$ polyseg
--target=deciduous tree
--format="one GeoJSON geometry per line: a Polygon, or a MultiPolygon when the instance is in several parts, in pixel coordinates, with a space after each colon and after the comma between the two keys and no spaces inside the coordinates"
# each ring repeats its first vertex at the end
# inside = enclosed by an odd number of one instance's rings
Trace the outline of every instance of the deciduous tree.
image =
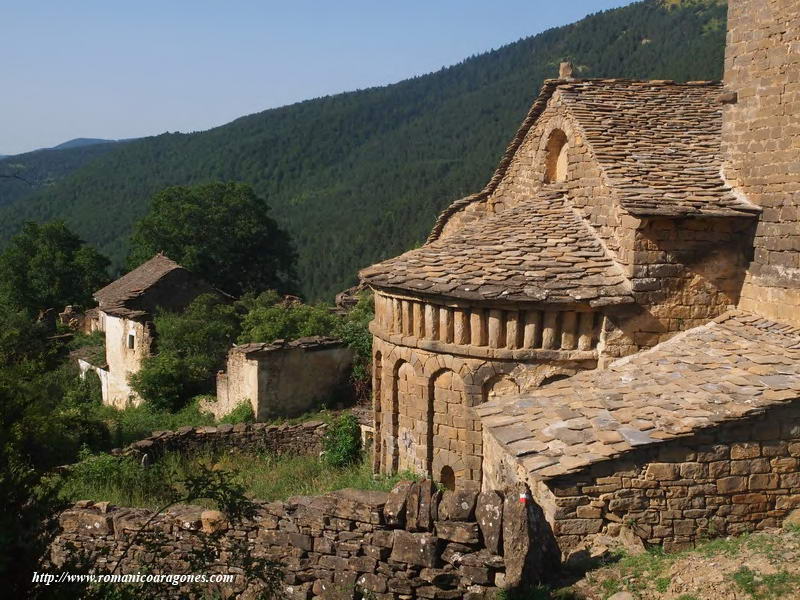
{"type": "Polygon", "coordinates": [[[262,291],[268,289],[291,292],[295,284],[295,252],[289,237],[270,215],[269,205],[253,191],[249,185],[233,183],[211,183],[195,186],[175,186],[167,188],[154,196],[149,213],[135,226],[131,241],[130,265],[139,265],[157,252],[162,252],[227,293],[240,295],[248,291],[262,291]]]}
{"type": "Polygon", "coordinates": [[[109,260],[84,242],[60,220],[46,224],[26,223],[19,234],[15,236],[0,257],[0,295],[14,308],[27,310],[34,314],[44,309],[55,308],[59,309],[69,304],[87,306],[92,303],[92,293],[108,282],[107,268],[109,260]]]}

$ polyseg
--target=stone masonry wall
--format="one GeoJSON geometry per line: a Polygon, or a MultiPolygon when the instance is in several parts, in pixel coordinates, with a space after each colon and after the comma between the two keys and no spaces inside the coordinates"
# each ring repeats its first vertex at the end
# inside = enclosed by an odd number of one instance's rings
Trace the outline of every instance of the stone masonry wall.
{"type": "MultiPolygon", "coordinates": [[[[251,556],[272,559],[282,567],[288,599],[324,598],[329,599],[361,598],[366,590],[379,600],[422,598],[441,599],[494,599],[497,586],[512,586],[541,577],[550,558],[544,552],[545,544],[530,542],[538,535],[541,522],[533,505],[519,502],[520,494],[527,495],[525,488],[515,489],[504,495],[498,492],[437,492],[429,480],[399,483],[391,493],[343,490],[318,497],[294,497],[287,501],[261,504],[255,519],[231,526],[218,512],[190,506],[178,507],[156,518],[151,528],[168,535],[168,554],[155,572],[185,573],[185,559],[192,549],[203,543],[202,537],[191,535],[191,531],[222,532],[225,541],[244,540],[251,556]]],[[[111,571],[133,533],[153,514],[147,510],[116,507],[84,501],[61,514],[61,531],[51,547],[52,560],[57,567],[79,552],[92,557],[95,573],[111,571]]],[[[209,571],[235,573],[238,581],[223,590],[223,598],[250,598],[252,593],[237,568],[220,563],[209,571]]],[[[140,571],[146,549],[137,542],[124,560],[122,572],[140,571]]],[[[179,588],[164,592],[179,596],[179,588]]]]}
{"type": "Polygon", "coordinates": [[[750,259],[753,219],[651,219],[644,221],[627,215],[621,210],[579,125],[564,106],[557,89],[535,126],[529,131],[516,153],[504,177],[488,200],[486,210],[497,213],[531,195],[540,187],[561,186],[630,279],[638,306],[613,307],[605,312],[610,317],[602,344],[601,362],[630,354],[664,341],[676,333],[704,323],[720,315],[738,302],[744,271],[750,259]],[[566,134],[567,177],[564,183],[544,183],[546,167],[549,158],[548,140],[559,130],[566,134]]]}
{"type": "Polygon", "coordinates": [[[764,208],[755,238],[755,253],[742,294],[741,307],[781,321],[800,324],[800,4],[795,0],[732,0],[729,4],[725,72],[725,88],[737,95],[726,100],[723,124],[723,150],[726,162],[725,175],[752,202],[764,208]]]}
{"type": "Polygon", "coordinates": [[[548,481],[549,498],[534,495],[547,513],[562,552],[567,556],[588,535],[602,533],[616,535],[624,526],[648,544],[663,544],[666,550],[686,548],[699,538],[738,534],[746,531],[779,525],[782,518],[800,505],[800,405],[772,408],[767,415],[695,434],[690,438],[643,449],[623,459],[600,463],[578,474],[548,481]]]}
{"type": "Polygon", "coordinates": [[[602,355],[605,359],[621,357],[665,341],[676,333],[701,325],[722,314],[737,304],[746,268],[752,252],[751,247],[753,220],[744,218],[694,218],[690,219],[653,219],[639,223],[633,239],[630,263],[625,267],[633,288],[636,305],[607,308],[607,322],[603,337],[602,355]]]}
{"type": "Polygon", "coordinates": [[[389,474],[406,469],[440,480],[443,468],[449,467],[454,473],[457,486],[479,488],[481,479],[482,434],[481,425],[472,408],[494,396],[517,393],[521,390],[537,386],[547,377],[572,375],[580,370],[594,367],[597,361],[532,361],[528,363],[471,358],[427,351],[389,343],[376,336],[373,342],[373,384],[376,454],[375,471],[389,474]]]}
{"type": "Polygon", "coordinates": [[[233,410],[242,403],[250,403],[257,421],[265,421],[279,417],[295,417],[319,407],[320,403],[343,399],[349,392],[349,379],[352,367],[353,351],[338,339],[315,336],[301,338],[292,341],[278,340],[268,343],[250,343],[236,346],[229,351],[226,372],[217,374],[217,400],[203,403],[203,408],[219,418],[233,410]],[[312,375],[297,377],[299,373],[312,375]]]}
{"type": "Polygon", "coordinates": [[[544,183],[548,154],[548,142],[552,133],[557,130],[563,131],[567,138],[567,177],[562,186],[567,190],[575,205],[592,225],[605,244],[617,256],[621,249],[632,237],[631,224],[624,223],[617,205],[607,184],[603,181],[600,168],[579,128],[562,103],[560,92],[556,90],[535,125],[527,134],[502,180],[488,202],[491,212],[501,212],[505,207],[513,205],[521,199],[529,197],[540,187],[551,185],[544,183]]]}
{"type": "Polygon", "coordinates": [[[224,450],[233,449],[249,452],[266,452],[282,454],[318,455],[322,450],[322,438],[328,426],[321,421],[311,421],[294,425],[270,425],[262,423],[192,427],[188,426],[172,431],[155,431],[150,437],[137,441],[125,448],[113,450],[113,454],[146,454],[153,458],[169,451],[188,452],[204,449],[224,450]]]}

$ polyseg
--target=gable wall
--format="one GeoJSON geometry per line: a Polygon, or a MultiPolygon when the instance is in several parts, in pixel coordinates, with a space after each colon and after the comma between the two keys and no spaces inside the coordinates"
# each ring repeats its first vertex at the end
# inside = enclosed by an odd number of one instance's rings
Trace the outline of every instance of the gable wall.
{"type": "Polygon", "coordinates": [[[122,409],[132,400],[134,404],[140,403],[141,399],[136,396],[130,386],[128,380],[129,375],[139,371],[143,359],[149,355],[153,340],[150,329],[145,323],[103,313],[104,317],[105,329],[106,361],[108,365],[108,395],[103,399],[105,403],[122,409]],[[131,333],[134,337],[134,349],[128,348],[128,337],[131,333]]]}
{"type": "Polygon", "coordinates": [[[162,277],[139,296],[125,304],[133,308],[154,314],[159,307],[171,311],[182,311],[198,296],[205,293],[217,293],[211,286],[187,270],[180,268],[171,271],[162,277]]]}
{"type": "Polygon", "coordinates": [[[600,168],[592,155],[589,147],[556,91],[534,127],[526,135],[503,179],[488,200],[488,211],[496,213],[524,198],[529,197],[542,187],[552,185],[543,183],[547,161],[547,144],[552,130],[561,129],[566,133],[568,141],[568,174],[565,185],[576,207],[592,226],[614,257],[624,263],[626,255],[621,256],[621,249],[632,247],[633,231],[629,223],[625,223],[607,185],[602,181],[600,168]]]}
{"type": "Polygon", "coordinates": [[[736,102],[725,106],[723,125],[723,150],[726,162],[725,173],[731,182],[747,195],[748,199],[764,208],[756,235],[754,256],[743,291],[740,307],[782,321],[800,325],[800,4],[795,0],[732,0],[729,5],[725,74],[725,87],[738,95],[736,102]]]}

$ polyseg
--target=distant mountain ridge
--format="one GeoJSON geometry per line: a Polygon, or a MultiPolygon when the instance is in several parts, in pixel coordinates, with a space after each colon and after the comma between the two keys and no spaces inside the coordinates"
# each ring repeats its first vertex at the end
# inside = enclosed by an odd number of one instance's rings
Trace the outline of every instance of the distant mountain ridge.
{"type": "Polygon", "coordinates": [[[427,75],[386,86],[315,99],[243,117],[221,127],[192,134],[165,134],[121,144],[103,144],[53,152],[98,152],[52,184],[4,201],[7,187],[0,187],[0,239],[8,239],[24,220],[62,218],[121,266],[127,251],[127,237],[133,223],[147,211],[150,195],[166,186],[218,180],[247,181],[272,204],[275,216],[289,231],[297,244],[302,292],[309,299],[328,298],[354,281],[357,269],[422,243],[440,210],[454,199],[481,190],[545,78],[556,76],[560,60],[572,60],[578,76],[689,80],[721,79],[727,6],[718,0],[646,1],[588,16],[575,24],[552,29],[427,75]]]}
{"type": "Polygon", "coordinates": [[[105,140],[85,138],[75,138],[51,148],[43,148],[20,154],[0,156],[0,174],[15,174],[23,179],[4,179],[0,185],[0,207],[21,201],[41,190],[51,188],[61,180],[102,155],[113,150],[128,140],[105,140]]]}
{"type": "Polygon", "coordinates": [[[60,150],[85,147],[100,144],[114,143],[122,141],[130,141],[128,140],[122,140],[95,138],[75,138],[51,147],[44,147],[22,153],[11,155],[0,154],[0,159],[26,155],[35,152],[50,150],[60,150]]]}
{"type": "Polygon", "coordinates": [[[118,140],[95,138],[75,138],[54,146],[49,149],[65,149],[89,146],[99,144],[116,143],[118,140]]]}

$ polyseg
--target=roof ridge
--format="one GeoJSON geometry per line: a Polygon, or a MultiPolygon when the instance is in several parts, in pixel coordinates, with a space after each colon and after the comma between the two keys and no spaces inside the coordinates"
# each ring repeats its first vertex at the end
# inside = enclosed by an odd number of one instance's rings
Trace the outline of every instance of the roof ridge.
{"type": "Polygon", "coordinates": [[[595,83],[624,83],[628,84],[633,83],[672,86],[690,86],[694,87],[707,86],[723,86],[722,80],[693,80],[682,82],[669,79],[648,79],[626,78],[607,78],[598,77],[594,78],[575,78],[561,79],[559,78],[545,79],[544,83],[553,84],[558,86],[566,84],[595,83]]]}
{"type": "Polygon", "coordinates": [[[519,128],[504,152],[498,165],[489,181],[481,191],[454,201],[440,213],[431,232],[426,240],[426,244],[434,241],[439,238],[445,225],[451,216],[469,204],[486,199],[497,187],[511,164],[513,158],[531,127],[537,122],[539,117],[546,107],[547,103],[560,82],[566,80],[544,80],[540,91],[519,128]]]}

